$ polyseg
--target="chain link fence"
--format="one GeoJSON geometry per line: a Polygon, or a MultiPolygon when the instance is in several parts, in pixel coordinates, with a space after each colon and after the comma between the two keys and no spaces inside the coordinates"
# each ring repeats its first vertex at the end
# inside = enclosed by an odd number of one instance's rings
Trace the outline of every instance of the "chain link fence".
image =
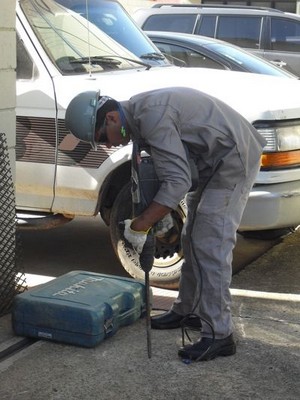
{"type": "Polygon", "coordinates": [[[10,164],[8,149],[5,133],[0,133],[0,316],[10,312],[15,295],[22,292],[27,289],[25,275],[20,269],[21,253],[21,248],[17,233],[16,226],[15,196],[10,164]]]}

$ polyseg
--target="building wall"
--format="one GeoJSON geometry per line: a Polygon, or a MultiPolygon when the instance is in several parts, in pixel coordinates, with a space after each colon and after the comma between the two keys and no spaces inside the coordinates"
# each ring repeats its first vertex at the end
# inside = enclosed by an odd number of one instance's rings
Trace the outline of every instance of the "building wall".
{"type": "Polygon", "coordinates": [[[0,132],[6,135],[9,151],[12,173],[15,177],[15,133],[16,119],[15,115],[16,95],[16,77],[15,73],[16,63],[16,44],[15,21],[15,1],[9,0],[1,0],[0,25],[0,85],[1,89],[0,102],[0,132]]]}

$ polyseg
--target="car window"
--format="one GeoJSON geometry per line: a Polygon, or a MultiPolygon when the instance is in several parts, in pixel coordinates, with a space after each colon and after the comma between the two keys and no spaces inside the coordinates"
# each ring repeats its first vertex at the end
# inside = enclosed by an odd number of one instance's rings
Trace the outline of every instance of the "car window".
{"type": "Polygon", "coordinates": [[[206,36],[213,37],[215,36],[215,32],[216,16],[203,15],[200,20],[195,32],[196,34],[206,36]]]}
{"type": "Polygon", "coordinates": [[[261,27],[262,25],[262,17],[249,17],[237,16],[239,17],[231,16],[219,16],[217,24],[216,38],[232,43],[241,47],[248,48],[259,48],[261,27]]]}
{"type": "Polygon", "coordinates": [[[163,43],[153,40],[156,45],[160,50],[164,54],[169,56],[169,61],[176,65],[181,66],[183,65],[182,60],[186,66],[191,67],[209,68],[218,69],[226,69],[222,64],[215,61],[205,55],[187,48],[179,45],[175,45],[167,43],[163,43]]]}
{"type": "Polygon", "coordinates": [[[293,75],[281,68],[278,68],[274,65],[267,62],[261,58],[254,55],[238,47],[231,46],[231,45],[220,42],[221,43],[211,43],[207,48],[214,51],[219,54],[222,54],[229,62],[233,62],[241,67],[245,71],[250,71],[255,73],[278,76],[285,76],[289,78],[297,78],[293,75]]]}
{"type": "Polygon", "coordinates": [[[273,17],[271,21],[271,49],[276,50],[292,52],[300,52],[300,22],[294,21],[289,20],[281,18],[277,18],[273,17]]]}
{"type": "Polygon", "coordinates": [[[159,31],[170,31],[186,33],[193,33],[197,15],[195,14],[189,14],[179,15],[173,14],[171,15],[165,14],[163,15],[156,15],[150,16],[143,26],[143,30],[150,31],[156,30],[159,31]]]}
{"type": "Polygon", "coordinates": [[[34,66],[33,62],[24,46],[24,45],[20,38],[18,34],[17,35],[17,60],[16,73],[16,77],[17,79],[30,80],[34,77],[34,66]]]}

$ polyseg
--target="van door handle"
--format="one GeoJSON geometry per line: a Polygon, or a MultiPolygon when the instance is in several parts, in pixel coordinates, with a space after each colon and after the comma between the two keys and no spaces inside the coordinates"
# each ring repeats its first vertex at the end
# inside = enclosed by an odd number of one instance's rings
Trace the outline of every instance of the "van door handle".
{"type": "Polygon", "coordinates": [[[281,68],[287,66],[287,63],[281,60],[272,60],[271,62],[277,66],[281,68]]]}

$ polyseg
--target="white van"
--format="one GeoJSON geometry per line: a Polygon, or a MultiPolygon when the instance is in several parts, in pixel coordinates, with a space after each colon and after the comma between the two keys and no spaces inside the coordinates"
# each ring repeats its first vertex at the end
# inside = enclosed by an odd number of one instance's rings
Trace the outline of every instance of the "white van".
{"type": "MultiPolygon", "coordinates": [[[[262,160],[262,167],[250,196],[240,228],[240,231],[269,230],[300,225],[300,82],[288,79],[226,71],[187,69],[170,66],[152,66],[145,63],[112,39],[84,17],[53,0],[17,0],[17,139],[16,152],[17,166],[16,195],[17,211],[24,213],[35,213],[49,216],[50,220],[71,219],[77,216],[94,216],[99,213],[110,229],[113,245],[125,269],[133,276],[139,278],[143,277],[137,258],[124,247],[118,223],[129,217],[131,211],[130,184],[131,145],[112,149],[101,146],[95,151],[87,144],[79,141],[66,129],[64,121],[65,111],[72,98],[79,92],[98,89],[103,94],[122,100],[140,92],[160,87],[185,86],[196,88],[219,98],[234,108],[253,124],[268,141],[262,160]]],[[[174,214],[178,229],[176,238],[157,241],[156,258],[151,273],[151,284],[163,287],[177,287],[182,261],[180,241],[180,230],[185,217],[185,205],[183,200],[174,214]]]]}

